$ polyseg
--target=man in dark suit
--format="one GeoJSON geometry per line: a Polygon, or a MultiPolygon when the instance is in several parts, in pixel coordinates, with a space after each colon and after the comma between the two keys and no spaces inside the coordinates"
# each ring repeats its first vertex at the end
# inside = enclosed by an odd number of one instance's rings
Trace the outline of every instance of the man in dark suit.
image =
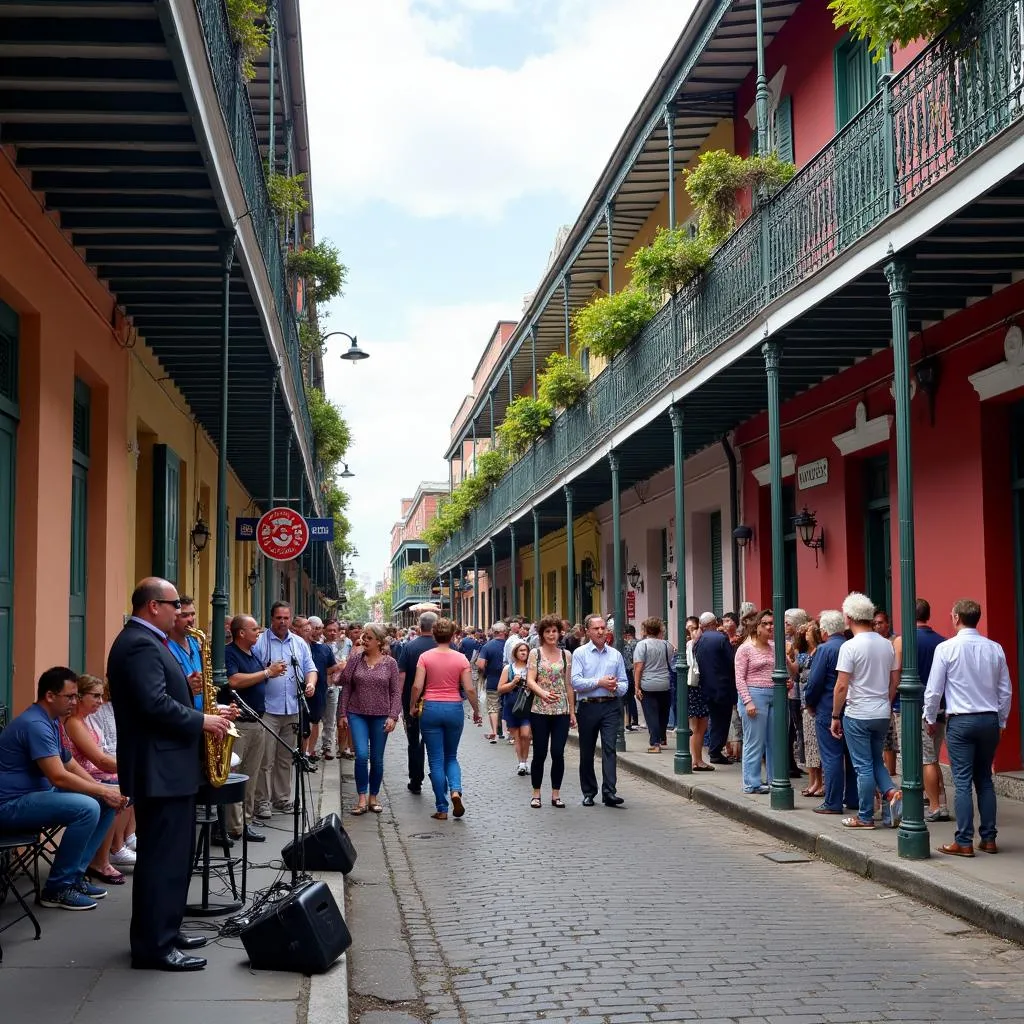
{"type": "Polygon", "coordinates": [[[721,752],[727,740],[733,710],[737,702],[734,665],[735,651],[727,636],[718,630],[716,615],[706,611],[699,618],[701,633],[693,645],[693,654],[699,670],[699,684],[708,705],[710,721],[707,743],[710,761],[715,764],[728,764],[734,762],[721,752]]]}
{"type": "Polygon", "coordinates": [[[195,710],[185,674],[167,647],[167,635],[173,625],[180,603],[175,587],[167,580],[151,577],[141,581],[132,595],[132,616],[114,642],[108,655],[107,672],[118,735],[117,759],[120,790],[135,801],[138,857],[133,880],[131,935],[132,967],[175,971],[199,970],[206,966],[206,959],[181,952],[204,945],[205,938],[183,936],[180,929],[189,887],[194,831],[194,802],[202,777],[200,750],[203,731],[222,739],[229,727],[228,719],[195,710]]]}

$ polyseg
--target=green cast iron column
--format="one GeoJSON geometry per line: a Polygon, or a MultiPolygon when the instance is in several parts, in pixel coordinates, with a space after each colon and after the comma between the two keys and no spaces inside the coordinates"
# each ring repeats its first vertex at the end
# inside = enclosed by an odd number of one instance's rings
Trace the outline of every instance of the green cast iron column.
{"type": "Polygon", "coordinates": [[[564,348],[566,358],[569,358],[571,353],[571,332],[570,299],[569,291],[571,286],[571,274],[565,273],[562,279],[564,330],[564,348]]]}
{"type": "Polygon", "coordinates": [[[566,504],[567,542],[567,618],[571,627],[576,621],[576,604],[575,599],[576,585],[573,506],[573,487],[567,484],[564,488],[566,504]]]}
{"type": "Polygon", "coordinates": [[[276,0],[270,0],[266,8],[266,20],[269,37],[268,55],[269,63],[269,123],[268,156],[267,161],[269,174],[274,174],[276,170],[276,115],[275,92],[277,33],[276,35],[277,17],[277,7],[276,0]]]}
{"type": "Polygon", "coordinates": [[[474,552],[473,559],[474,585],[473,598],[473,626],[480,626],[480,598],[479,579],[478,556],[474,552]]]}
{"type": "Polygon", "coordinates": [[[771,762],[768,767],[771,778],[771,808],[779,810],[794,809],[794,795],[789,776],[787,694],[788,674],[785,657],[784,613],[785,609],[785,570],[782,505],[781,429],[780,422],[779,374],[781,350],[777,342],[769,339],[762,347],[767,377],[769,452],[771,486],[772,572],[773,612],[777,635],[774,651],[771,747],[771,762]]]}
{"type": "Polygon", "coordinates": [[[211,641],[212,668],[214,683],[218,690],[226,684],[224,624],[229,606],[229,582],[230,534],[227,521],[228,464],[227,460],[229,395],[228,384],[230,361],[230,287],[236,235],[232,232],[224,241],[222,250],[223,268],[223,314],[221,348],[220,421],[218,449],[216,534],[217,552],[214,589],[212,594],[211,641]]]}
{"type": "Polygon", "coordinates": [[[494,413],[493,390],[488,392],[488,399],[490,418],[490,446],[492,450],[495,445],[495,420],[494,413]]]}
{"type": "Polygon", "coordinates": [[[691,731],[689,721],[685,623],[687,602],[685,549],[684,434],[683,408],[679,405],[674,405],[668,408],[673,434],[674,468],[675,538],[677,649],[676,653],[677,701],[676,751],[674,757],[674,770],[676,774],[692,774],[692,756],[690,750],[691,731]]]}
{"type": "Polygon", "coordinates": [[[675,229],[676,223],[675,178],[674,116],[670,107],[666,106],[664,114],[664,121],[666,130],[667,142],[668,174],[668,210],[667,217],[669,230],[675,229]]]}
{"type": "Polygon", "coordinates": [[[608,284],[608,295],[614,294],[614,261],[613,228],[614,204],[610,202],[606,204],[604,213],[605,219],[607,242],[608,284]]]}
{"type": "MultiPolygon", "coordinates": [[[[619,476],[620,464],[618,454],[613,451],[608,456],[611,474],[613,534],[613,562],[612,575],[615,627],[615,646],[621,653],[624,634],[625,620],[624,595],[621,583],[623,576],[621,541],[621,500],[619,476]]],[[[622,699],[616,741],[616,750],[625,752],[626,746],[624,722],[625,708],[625,700],[622,699]]],[[[627,673],[631,670],[631,666],[627,666],[627,673]]]]}
{"type": "Polygon", "coordinates": [[[457,618],[455,604],[454,572],[454,568],[449,570],[449,618],[455,622],[457,618]]]}
{"type": "MultiPolygon", "coordinates": [[[[276,481],[275,450],[275,428],[279,367],[275,367],[271,382],[269,430],[269,464],[268,509],[275,507],[275,485],[276,481]]],[[[264,623],[269,629],[272,604],[275,599],[275,562],[263,555],[264,569],[264,623]]]]}
{"type": "Polygon", "coordinates": [[[508,363],[508,387],[509,403],[513,402],[514,396],[513,379],[511,361],[508,363]]]}
{"type": "Polygon", "coordinates": [[[925,859],[929,857],[929,834],[924,818],[921,725],[923,706],[923,686],[918,672],[916,642],[916,582],[912,452],[908,304],[910,272],[907,262],[892,259],[883,268],[888,282],[892,313],[897,464],[897,494],[899,537],[901,624],[903,654],[900,678],[903,816],[897,837],[898,856],[908,859],[925,859]]]}
{"type": "Polygon", "coordinates": [[[755,93],[757,124],[758,153],[764,156],[768,156],[768,111],[770,99],[765,69],[765,43],[763,17],[763,0],[756,0],[755,7],[757,66],[755,93]]]}
{"type": "Polygon", "coordinates": [[[510,524],[508,528],[510,533],[510,598],[507,618],[517,614],[518,595],[517,588],[516,557],[516,538],[514,525],[510,524]]]}
{"type": "Polygon", "coordinates": [[[534,581],[533,620],[535,624],[542,617],[541,568],[539,521],[539,513],[535,507],[532,511],[533,525],[533,569],[534,581]]]}
{"type": "Polygon", "coordinates": [[[537,361],[536,352],[537,330],[536,325],[531,325],[530,329],[531,349],[531,378],[532,396],[535,401],[537,397],[537,361]]]}

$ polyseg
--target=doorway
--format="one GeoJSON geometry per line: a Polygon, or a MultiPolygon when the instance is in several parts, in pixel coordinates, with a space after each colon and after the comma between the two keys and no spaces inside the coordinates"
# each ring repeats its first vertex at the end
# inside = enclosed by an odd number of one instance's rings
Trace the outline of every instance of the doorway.
{"type": "Polygon", "coordinates": [[[890,513],[889,459],[887,453],[864,461],[864,502],[866,578],[867,593],[876,607],[883,609],[891,616],[892,612],[891,522],[890,513]]]}
{"type": "Polygon", "coordinates": [[[0,703],[10,709],[12,693],[14,623],[13,619],[15,523],[16,451],[18,414],[18,345],[19,323],[17,315],[11,308],[0,302],[0,703]]]}

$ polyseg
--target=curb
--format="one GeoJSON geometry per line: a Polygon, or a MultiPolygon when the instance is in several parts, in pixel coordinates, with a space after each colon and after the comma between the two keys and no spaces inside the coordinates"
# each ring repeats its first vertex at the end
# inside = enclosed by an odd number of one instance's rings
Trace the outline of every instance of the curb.
{"type": "MultiPolygon", "coordinates": [[[[306,1007],[305,1024],[348,1024],[350,1019],[349,1008],[349,965],[346,951],[333,967],[323,974],[310,976],[306,1007]]],[[[324,774],[314,820],[318,820],[326,814],[339,809],[340,804],[342,761],[338,758],[338,789],[328,782],[328,775],[324,774]]],[[[343,916],[347,918],[345,896],[346,891],[345,876],[335,872],[312,872],[313,877],[327,884],[343,916]]]]}
{"type": "MultiPolygon", "coordinates": [[[[819,833],[799,819],[763,809],[742,798],[716,789],[695,786],[683,776],[668,776],[622,756],[621,751],[617,762],[624,770],[667,791],[763,832],[845,870],[871,880],[936,907],[996,936],[1024,945],[1024,907],[1018,906],[1002,892],[970,879],[951,879],[943,885],[923,862],[895,860],[858,848],[831,835],[819,833]]],[[[578,736],[570,735],[570,742],[578,747],[578,736]]]]}

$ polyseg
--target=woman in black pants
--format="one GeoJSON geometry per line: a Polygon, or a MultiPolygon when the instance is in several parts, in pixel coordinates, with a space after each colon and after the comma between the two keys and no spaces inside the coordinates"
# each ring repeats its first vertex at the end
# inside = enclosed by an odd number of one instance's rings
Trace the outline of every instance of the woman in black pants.
{"type": "Polygon", "coordinates": [[[533,792],[530,804],[535,809],[541,808],[541,787],[549,745],[551,756],[551,805],[558,808],[566,807],[560,796],[560,788],[564,774],[564,751],[570,729],[576,726],[574,692],[571,685],[572,658],[559,647],[560,621],[556,616],[545,616],[538,624],[538,632],[541,638],[541,646],[530,653],[527,676],[527,687],[536,695],[530,717],[533,737],[533,756],[531,766],[531,777],[533,792]]]}
{"type": "Polygon", "coordinates": [[[651,617],[642,622],[644,637],[635,648],[632,667],[637,696],[641,700],[650,740],[649,753],[660,753],[665,742],[669,710],[671,680],[670,675],[675,653],[670,643],[662,638],[663,624],[661,618],[651,617]]]}

